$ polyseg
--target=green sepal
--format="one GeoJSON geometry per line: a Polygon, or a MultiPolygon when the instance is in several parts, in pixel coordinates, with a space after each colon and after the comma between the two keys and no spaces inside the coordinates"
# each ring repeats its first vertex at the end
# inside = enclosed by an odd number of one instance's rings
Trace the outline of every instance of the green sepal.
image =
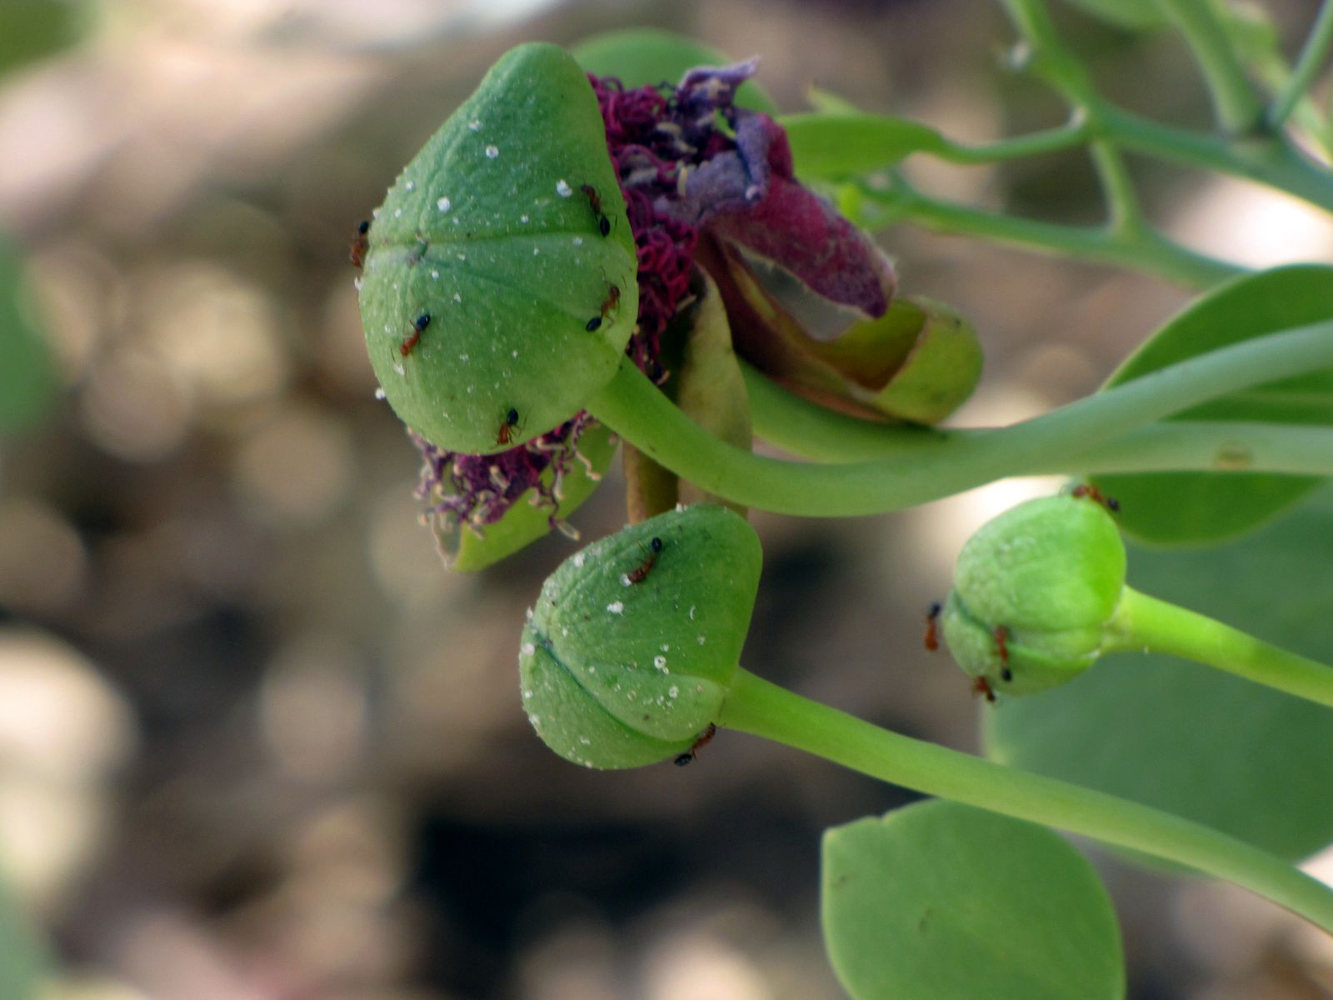
{"type": "Polygon", "coordinates": [[[715,721],[737,667],[757,591],[761,560],[758,538],[743,518],[723,507],[701,504],[664,513],[599,541],[564,562],[547,580],[523,633],[519,662],[524,707],[539,736],[557,753],[571,761],[595,768],[627,768],[655,762],[687,750],[703,730],[715,721]],[[652,549],[652,538],[661,539],[660,552],[652,549]]]}
{"type": "Polygon", "coordinates": [[[995,691],[1010,694],[1032,694],[1068,681],[1092,664],[1102,653],[1106,632],[1125,587],[1126,561],[1125,548],[1114,519],[1100,503],[1091,498],[1062,495],[1028,501],[1009,510],[982,526],[968,541],[957,559],[954,586],[946,601],[941,621],[945,641],[959,666],[972,678],[984,678],[995,691]],[[1004,639],[997,638],[996,629],[1004,629],[1004,639]]]}
{"type": "Polygon", "coordinates": [[[528,44],[509,51],[402,172],[370,226],[360,305],[371,361],[390,404],[407,424],[442,449],[474,454],[500,451],[554,428],[573,416],[614,374],[637,317],[636,250],[618,183],[608,156],[602,119],[587,75],[564,50],[547,44],[528,44]],[[430,320],[408,353],[403,350],[423,315],[430,320]],[[581,188],[588,184],[600,198],[600,215],[581,188]],[[613,284],[619,289],[619,301],[602,314],[613,284]],[[512,409],[518,418],[502,432],[512,409]],[[604,215],[610,232],[600,234],[604,215]]]}

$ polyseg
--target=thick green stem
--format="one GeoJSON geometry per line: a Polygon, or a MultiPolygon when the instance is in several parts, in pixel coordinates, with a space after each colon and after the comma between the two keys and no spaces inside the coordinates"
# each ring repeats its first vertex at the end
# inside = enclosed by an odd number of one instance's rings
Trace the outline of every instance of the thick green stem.
{"type": "Polygon", "coordinates": [[[1333,0],[1324,1],[1292,73],[1281,91],[1274,99],[1267,113],[1266,120],[1269,127],[1275,130],[1281,128],[1312,84],[1333,46],[1333,0]]]}
{"type": "Polygon", "coordinates": [[[686,417],[625,358],[614,378],[587,404],[590,413],[660,464],[706,490],[733,502],[777,512],[813,516],[852,516],[885,512],[938,499],[1045,463],[1059,463],[1176,412],[1239,389],[1333,365],[1333,321],[1248,340],[1177,364],[1022,423],[965,437],[937,435],[931,447],[920,446],[909,461],[895,459],[839,465],[816,465],[759,457],[716,439],[686,417]]]}
{"type": "Polygon", "coordinates": [[[1295,868],[1258,849],[1202,825],[1151,808],[1088,789],[995,764],[953,750],[892,733],[786,690],[740,669],[722,708],[718,724],[792,746],[868,775],[910,789],[1043,824],[1165,859],[1238,884],[1291,910],[1333,934],[1333,891],[1295,868]]]}
{"type": "MultiPolygon", "coordinates": [[[[1012,469],[1011,475],[1084,474],[1171,471],[1262,472],[1302,475],[1333,476],[1333,427],[1255,422],[1170,421],[1143,427],[1076,454],[1038,456],[1030,466],[1012,469]]],[[[749,366],[742,364],[755,434],[794,455],[822,462],[857,462],[889,457],[908,461],[937,447],[942,440],[994,434],[991,428],[932,428],[909,424],[874,423],[831,411],[785,390],[749,366]]]]}
{"type": "Polygon", "coordinates": [[[1215,620],[1126,587],[1114,616],[1109,623],[1105,651],[1132,651],[1159,652],[1199,662],[1256,682],[1333,708],[1333,668],[1282,649],[1215,620]]]}

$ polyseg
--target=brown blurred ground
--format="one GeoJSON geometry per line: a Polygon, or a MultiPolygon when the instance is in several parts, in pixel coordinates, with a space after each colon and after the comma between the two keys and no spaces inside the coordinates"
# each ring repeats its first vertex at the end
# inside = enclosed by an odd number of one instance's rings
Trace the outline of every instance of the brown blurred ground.
{"type": "MultiPolygon", "coordinates": [[[[995,56],[1011,35],[994,5],[962,2],[571,4],[452,2],[108,0],[81,46],[6,79],[0,92],[0,225],[20,239],[66,389],[44,425],[0,450],[0,859],[49,933],[63,970],[52,997],[203,1000],[442,1000],[446,998],[772,1000],[839,995],[817,937],[817,857],[821,829],[904,802],[903,794],[780,749],[723,734],[691,768],[596,774],[563,764],[534,738],[519,707],[514,663],[522,612],[570,543],[555,537],[477,578],[446,574],[415,514],[416,455],[375,389],[362,346],[346,243],[399,169],[501,52],[522,39],[568,42],[611,27],[650,23],[691,33],[736,56],[764,55],[760,78],[784,107],[797,108],[812,80],[868,107],[919,117],[973,141],[1058,121],[1059,107],[1032,83],[1005,77],[995,56]]],[[[1039,485],[1007,483],[929,508],[874,520],[802,522],[757,515],[768,564],[745,663],[769,677],[905,732],[972,749],[975,711],[961,675],[920,648],[920,612],[945,589],[953,554],[974,525],[1039,485]]],[[[906,290],[949,300],[975,321],[988,353],[986,380],[962,422],[1009,422],[1088,392],[1186,294],[1153,281],[901,229],[884,234],[906,290]]],[[[1136,998],[1311,997],[1286,924],[1237,894],[1198,888],[1171,904],[1157,880],[1107,864],[1131,955],[1136,998]]],[[[1286,251],[1304,220],[1242,191],[1149,172],[1148,202],[1179,231],[1219,254],[1262,255],[1267,232],[1286,251]]],[[[1069,25],[1119,98],[1177,121],[1201,121],[1205,107],[1187,63],[1169,40],[1138,40],[1071,19],[1069,25]]],[[[1082,159],[1062,157],[1000,172],[925,170],[933,190],[1073,222],[1096,218],[1095,185],[1082,159]]],[[[623,521],[623,495],[609,482],[574,520],[591,538],[623,521]]],[[[1294,2],[1277,6],[1296,32],[1311,14],[1294,2]]]]}

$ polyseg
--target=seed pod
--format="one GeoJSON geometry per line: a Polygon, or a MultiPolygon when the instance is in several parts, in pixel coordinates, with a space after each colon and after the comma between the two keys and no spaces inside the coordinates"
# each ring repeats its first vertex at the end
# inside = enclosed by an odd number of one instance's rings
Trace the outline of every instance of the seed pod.
{"type": "Polygon", "coordinates": [[[997,694],[1030,694],[1064,683],[1091,665],[1100,656],[1107,641],[1107,630],[1125,589],[1126,555],[1118,529],[1108,510],[1089,496],[1064,495],[1033,500],[1014,507],[982,526],[966,543],[956,562],[954,586],[945,602],[941,622],[944,639],[953,657],[970,677],[983,681],[997,694]]]}
{"type": "Polygon", "coordinates": [[[663,513],[595,543],[563,563],[547,581],[523,634],[519,663],[525,711],[541,738],[557,753],[571,761],[595,768],[628,768],[670,759],[688,751],[716,718],[738,664],[757,590],[762,555],[756,534],[742,518],[722,506],[698,505],[663,513]],[[644,565],[646,549],[654,554],[651,572],[636,581],[633,574],[644,565]]]}
{"type": "Polygon", "coordinates": [[[476,92],[446,122],[402,172],[370,226],[361,287],[361,308],[370,359],[389,403],[407,424],[442,449],[477,454],[505,449],[566,422],[614,374],[637,315],[636,253],[621,194],[608,154],[602,118],[586,75],[566,52],[549,44],[527,44],[510,51],[492,68],[476,92]],[[524,417],[518,439],[497,444],[497,419],[513,409],[524,417]],[[608,281],[621,289],[619,303],[593,331],[586,328],[605,300],[608,281]],[[586,184],[599,191],[601,214],[613,223],[606,237],[579,188],[586,184]],[[431,317],[431,329],[409,353],[402,350],[403,339],[423,313],[431,317]]]}

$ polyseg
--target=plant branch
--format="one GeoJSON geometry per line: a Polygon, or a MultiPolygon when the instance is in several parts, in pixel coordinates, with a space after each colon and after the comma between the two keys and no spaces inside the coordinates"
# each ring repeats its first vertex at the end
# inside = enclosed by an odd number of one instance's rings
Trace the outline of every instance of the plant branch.
{"type": "Polygon", "coordinates": [[[1270,105],[1266,115],[1266,124],[1275,131],[1281,128],[1313,83],[1333,46],[1333,0],[1324,0],[1290,77],[1270,105]]]}
{"type": "MultiPolygon", "coordinates": [[[[896,181],[893,191],[887,194],[864,184],[858,189],[871,203],[885,205],[885,214],[880,219],[863,212],[862,223],[875,228],[903,218],[939,232],[974,236],[1040,253],[1108,263],[1164,277],[1195,287],[1206,288],[1245,272],[1244,268],[1200,254],[1175,243],[1147,224],[1078,227],[1018,218],[951,203],[922,194],[903,181],[896,181]]],[[[1113,204],[1113,219],[1133,223],[1139,221],[1131,193],[1113,204]]]]}
{"type": "Polygon", "coordinates": [[[815,516],[853,516],[890,511],[938,499],[1046,463],[1061,463],[1139,428],[1213,398],[1303,372],[1333,366],[1333,322],[1325,322],[1244,341],[1171,366],[1010,427],[967,436],[936,435],[931,446],[918,446],[910,462],[893,459],[837,465],[820,465],[760,457],[717,440],[684,415],[625,358],[614,377],[587,405],[590,412],[615,432],[659,463],[704,489],[736,503],[782,513],[815,516]]]}
{"type": "Polygon", "coordinates": [[[1150,651],[1181,657],[1220,669],[1252,681],[1333,708],[1333,668],[1282,649],[1215,620],[1126,587],[1115,614],[1109,623],[1105,651],[1150,651]]]}
{"type": "Polygon", "coordinates": [[[917,791],[1047,825],[1162,858],[1243,886],[1333,933],[1333,891],[1274,856],[1210,828],[1155,809],[1089,789],[995,764],[960,752],[893,733],[769,683],[740,668],[720,713],[718,724],[792,746],[876,778],[917,791]]]}
{"type": "Polygon", "coordinates": [[[1231,135],[1243,135],[1253,130],[1260,121],[1262,110],[1259,98],[1252,87],[1224,29],[1203,0],[1157,0],[1158,5],[1181,33],[1200,67],[1209,88],[1217,120],[1223,131],[1231,135]]]}

